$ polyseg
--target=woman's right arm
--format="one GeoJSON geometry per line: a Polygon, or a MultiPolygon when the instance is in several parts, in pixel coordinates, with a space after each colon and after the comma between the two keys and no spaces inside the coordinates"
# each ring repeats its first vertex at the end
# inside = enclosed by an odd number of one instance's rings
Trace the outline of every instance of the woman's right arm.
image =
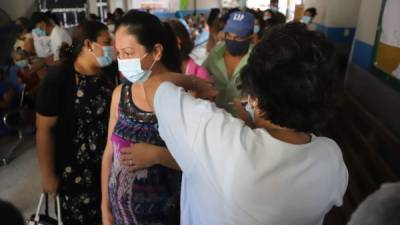
{"type": "Polygon", "coordinates": [[[112,144],[111,139],[111,135],[112,133],[118,118],[118,114],[117,113],[119,102],[121,90],[121,85],[119,85],[113,92],[110,110],[110,117],[108,127],[108,134],[106,147],[104,151],[102,163],[101,176],[101,186],[102,194],[101,207],[103,219],[103,225],[113,225],[113,219],[112,217],[108,190],[109,176],[112,162],[113,152],[112,144]]]}
{"type": "Polygon", "coordinates": [[[59,179],[56,174],[55,168],[54,155],[54,139],[52,129],[55,125],[57,121],[57,117],[48,117],[37,113],[36,116],[36,126],[37,128],[36,137],[37,155],[39,163],[41,176],[42,176],[42,182],[43,192],[56,195],[59,183],[59,179]]]}
{"type": "Polygon", "coordinates": [[[33,38],[26,38],[26,40],[24,42],[24,50],[29,53],[31,54],[35,54],[35,50],[33,40],[33,38]]]}

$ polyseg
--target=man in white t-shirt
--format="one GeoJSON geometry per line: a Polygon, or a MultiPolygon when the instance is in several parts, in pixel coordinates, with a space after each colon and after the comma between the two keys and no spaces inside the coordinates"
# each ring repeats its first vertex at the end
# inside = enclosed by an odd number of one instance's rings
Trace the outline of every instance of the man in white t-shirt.
{"type": "Polygon", "coordinates": [[[36,13],[31,17],[32,22],[36,27],[34,31],[38,37],[48,36],[50,44],[51,55],[47,57],[47,64],[52,65],[57,63],[60,59],[60,47],[65,43],[69,45],[73,44],[70,36],[66,30],[54,23],[49,13],[36,13]]]}
{"type": "Polygon", "coordinates": [[[380,188],[376,191],[367,197],[357,208],[352,215],[348,225],[398,225],[400,221],[400,182],[396,182],[392,183],[386,183],[382,184],[380,188]]]}
{"type": "Polygon", "coordinates": [[[52,53],[50,45],[50,41],[49,37],[45,34],[43,34],[36,28],[32,30],[32,34],[34,45],[35,50],[36,54],[39,58],[46,58],[52,55],[52,53]]]}
{"type": "MultiPolygon", "coordinates": [[[[254,123],[254,127],[247,127],[242,121],[207,101],[194,98],[167,80],[184,87],[194,89],[199,96],[207,96],[207,85],[192,77],[172,75],[150,77],[144,84],[149,104],[154,110],[159,123],[159,131],[168,148],[183,172],[181,196],[181,225],[188,225],[321,225],[326,214],[335,206],[340,206],[348,183],[348,174],[339,146],[331,139],[314,135],[327,121],[331,116],[335,106],[335,95],[338,83],[335,65],[334,48],[323,35],[307,30],[305,25],[294,23],[272,29],[267,35],[254,49],[241,74],[242,88],[250,97],[246,108],[254,123]]],[[[151,149],[158,148],[148,144],[137,144],[128,149],[132,166],[147,164],[138,161],[137,155],[150,154],[151,149]]]]}

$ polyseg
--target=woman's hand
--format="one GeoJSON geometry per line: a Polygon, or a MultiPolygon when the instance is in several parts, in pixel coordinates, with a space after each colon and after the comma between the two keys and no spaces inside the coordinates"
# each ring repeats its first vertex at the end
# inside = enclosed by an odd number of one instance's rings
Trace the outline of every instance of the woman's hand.
{"type": "Polygon", "coordinates": [[[122,148],[121,151],[121,156],[120,160],[123,165],[129,167],[129,171],[133,172],[134,171],[150,167],[154,165],[159,164],[159,156],[158,158],[159,152],[161,147],[154,145],[143,143],[137,143],[135,144],[131,144],[129,148],[122,148]]]}
{"type": "Polygon", "coordinates": [[[190,76],[191,79],[193,84],[193,87],[191,91],[193,91],[194,92],[196,97],[204,99],[213,100],[215,99],[218,94],[218,92],[215,88],[212,83],[209,82],[193,76],[190,76]]]}
{"type": "Polygon", "coordinates": [[[53,175],[43,176],[42,181],[42,183],[43,191],[48,194],[56,196],[56,195],[58,192],[59,183],[59,179],[54,173],[53,175]]]}

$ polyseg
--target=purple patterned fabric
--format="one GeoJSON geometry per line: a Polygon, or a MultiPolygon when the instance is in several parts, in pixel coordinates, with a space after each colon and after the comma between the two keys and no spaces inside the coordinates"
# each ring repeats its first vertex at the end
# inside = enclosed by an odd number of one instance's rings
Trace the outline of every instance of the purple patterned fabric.
{"type": "Polygon", "coordinates": [[[134,105],[131,94],[131,84],[124,84],[122,88],[119,110],[118,120],[114,129],[111,139],[113,146],[113,162],[109,182],[109,193],[115,225],[148,225],[179,224],[179,204],[181,173],[159,165],[133,172],[129,172],[127,167],[123,166],[119,161],[121,148],[129,147],[131,144],[143,142],[162,146],[166,146],[159,135],[157,128],[157,121],[153,113],[143,112],[134,105]]]}

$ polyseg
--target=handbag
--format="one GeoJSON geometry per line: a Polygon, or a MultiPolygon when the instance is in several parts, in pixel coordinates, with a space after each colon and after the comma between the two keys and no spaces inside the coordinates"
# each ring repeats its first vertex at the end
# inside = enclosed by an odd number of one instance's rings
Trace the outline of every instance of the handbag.
{"type": "Polygon", "coordinates": [[[37,207],[36,213],[31,216],[28,222],[28,225],[63,225],[61,218],[60,200],[58,194],[56,197],[56,207],[55,211],[56,213],[57,219],[50,217],[48,208],[48,194],[42,193],[40,197],[39,203],[37,207]],[[40,214],[44,199],[45,201],[45,214],[40,214]]]}

